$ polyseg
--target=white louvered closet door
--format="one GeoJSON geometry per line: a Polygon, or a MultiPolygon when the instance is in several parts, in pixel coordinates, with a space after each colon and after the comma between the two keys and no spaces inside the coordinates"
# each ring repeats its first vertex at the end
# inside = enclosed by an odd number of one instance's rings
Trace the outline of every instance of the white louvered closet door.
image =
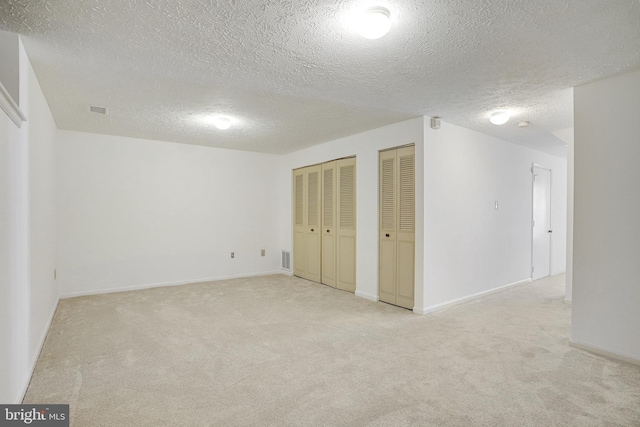
{"type": "Polygon", "coordinates": [[[412,309],[414,304],[415,229],[415,163],[414,146],[385,151],[380,153],[380,210],[379,217],[380,225],[379,268],[379,297],[382,301],[412,309]]]}
{"type": "Polygon", "coordinates": [[[322,218],[321,237],[322,257],[321,261],[322,267],[321,283],[334,287],[336,287],[336,266],[337,258],[336,247],[337,243],[336,232],[336,209],[337,205],[336,200],[336,187],[337,181],[336,160],[322,164],[322,218]]]}
{"type": "Polygon", "coordinates": [[[307,195],[306,199],[307,203],[306,216],[306,274],[305,278],[317,282],[321,282],[321,232],[321,177],[322,169],[319,165],[306,168],[307,182],[307,195]]]}
{"type": "Polygon", "coordinates": [[[353,158],[342,159],[337,161],[337,175],[338,179],[337,186],[337,283],[337,288],[351,292],[355,292],[356,286],[356,159],[353,158]]]}

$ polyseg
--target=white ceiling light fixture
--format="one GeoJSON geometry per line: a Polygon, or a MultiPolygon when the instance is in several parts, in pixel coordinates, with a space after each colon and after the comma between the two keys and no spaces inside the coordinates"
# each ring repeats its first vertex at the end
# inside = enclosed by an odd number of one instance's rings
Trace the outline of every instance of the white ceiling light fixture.
{"type": "Polygon", "coordinates": [[[229,118],[225,117],[217,117],[213,119],[213,123],[215,127],[221,130],[226,130],[230,128],[231,126],[231,121],[229,118]]]}
{"type": "Polygon", "coordinates": [[[225,130],[243,123],[237,117],[233,116],[224,115],[215,113],[205,113],[203,114],[196,114],[191,116],[190,121],[199,125],[209,127],[215,126],[218,129],[225,130]]]}
{"type": "Polygon", "coordinates": [[[391,25],[390,13],[388,9],[384,7],[378,6],[366,9],[361,15],[357,23],[358,31],[362,36],[368,39],[378,39],[387,34],[390,29],[391,25]]]}
{"type": "Polygon", "coordinates": [[[510,115],[506,112],[502,111],[498,111],[491,114],[490,119],[489,119],[492,124],[497,125],[502,125],[508,122],[510,118],[510,115]]]}

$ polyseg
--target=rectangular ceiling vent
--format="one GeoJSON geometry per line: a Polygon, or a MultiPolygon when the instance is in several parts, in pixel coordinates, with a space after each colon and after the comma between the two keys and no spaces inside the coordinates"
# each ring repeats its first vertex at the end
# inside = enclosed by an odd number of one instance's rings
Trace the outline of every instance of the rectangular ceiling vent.
{"type": "Polygon", "coordinates": [[[108,108],[106,107],[102,107],[90,105],[90,111],[93,113],[108,115],[108,108]]]}

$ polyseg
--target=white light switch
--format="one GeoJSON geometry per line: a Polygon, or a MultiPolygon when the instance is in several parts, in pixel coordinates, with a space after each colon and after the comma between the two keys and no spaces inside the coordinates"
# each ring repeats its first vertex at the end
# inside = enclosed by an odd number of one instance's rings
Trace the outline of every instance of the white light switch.
{"type": "Polygon", "coordinates": [[[497,210],[499,209],[499,205],[498,201],[495,201],[495,209],[497,210]]]}

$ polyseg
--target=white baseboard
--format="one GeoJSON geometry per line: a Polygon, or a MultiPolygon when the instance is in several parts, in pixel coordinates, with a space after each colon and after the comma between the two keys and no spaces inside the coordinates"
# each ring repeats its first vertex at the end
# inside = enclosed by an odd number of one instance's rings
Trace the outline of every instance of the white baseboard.
{"type": "Polygon", "coordinates": [[[603,349],[599,347],[578,342],[569,339],[569,345],[576,348],[594,353],[603,356],[618,360],[640,366],[640,359],[633,357],[629,355],[623,354],[618,353],[603,349]]]}
{"type": "Polygon", "coordinates": [[[135,285],[119,287],[114,287],[95,290],[69,292],[61,295],[59,299],[65,299],[93,295],[138,290],[161,287],[175,286],[213,281],[217,281],[241,278],[263,276],[281,274],[286,274],[286,272],[281,270],[235,275],[193,279],[169,282],[155,283],[135,285]]]}
{"type": "Polygon", "coordinates": [[[38,345],[37,350],[34,354],[29,367],[29,375],[20,391],[15,403],[20,405],[23,401],[25,396],[32,377],[38,360],[42,350],[53,320],[59,304],[60,299],[58,298],[49,317],[46,325],[41,335],[38,345]]]}
{"type": "Polygon", "coordinates": [[[463,297],[438,304],[422,308],[414,308],[414,312],[418,314],[430,314],[458,304],[499,292],[511,287],[526,283],[531,283],[533,279],[529,278],[527,279],[511,283],[463,297]]]}
{"type": "Polygon", "coordinates": [[[357,290],[355,292],[356,297],[357,296],[374,302],[378,302],[379,301],[379,297],[375,295],[364,292],[357,290]]]}
{"type": "Polygon", "coordinates": [[[287,275],[288,276],[293,277],[293,271],[291,270],[281,269],[279,272],[279,274],[287,275]]]}

